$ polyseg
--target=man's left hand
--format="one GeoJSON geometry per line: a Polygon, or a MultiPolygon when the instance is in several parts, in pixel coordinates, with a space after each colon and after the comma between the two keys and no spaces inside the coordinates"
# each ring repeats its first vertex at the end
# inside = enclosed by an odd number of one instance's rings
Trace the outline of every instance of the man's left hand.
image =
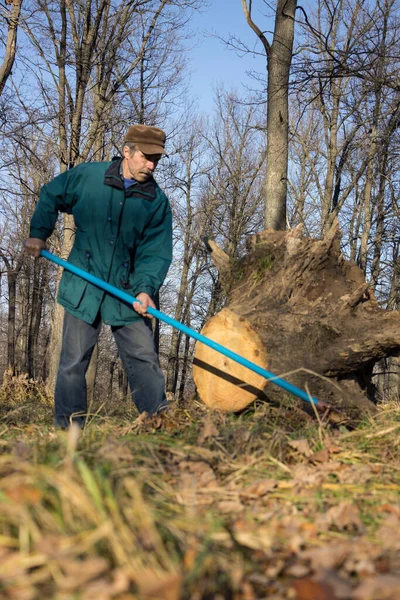
{"type": "Polygon", "coordinates": [[[135,311],[143,316],[151,319],[153,316],[147,313],[148,307],[156,308],[155,304],[152,299],[147,293],[142,292],[136,295],[137,302],[133,302],[133,307],[135,311]]]}

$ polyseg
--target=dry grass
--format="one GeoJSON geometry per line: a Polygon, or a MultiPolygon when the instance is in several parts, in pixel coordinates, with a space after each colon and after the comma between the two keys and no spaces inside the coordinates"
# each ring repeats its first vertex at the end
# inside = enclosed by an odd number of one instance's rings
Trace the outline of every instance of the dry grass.
{"type": "Polygon", "coordinates": [[[315,420],[290,403],[279,409],[260,404],[238,416],[211,413],[197,403],[175,409],[168,416],[134,420],[132,415],[92,416],[85,431],[55,432],[51,425],[51,407],[36,399],[7,405],[4,399],[0,417],[0,598],[18,600],[101,600],[254,599],[371,600],[400,598],[400,404],[386,404],[373,419],[366,419],[357,429],[335,428],[315,420]]]}

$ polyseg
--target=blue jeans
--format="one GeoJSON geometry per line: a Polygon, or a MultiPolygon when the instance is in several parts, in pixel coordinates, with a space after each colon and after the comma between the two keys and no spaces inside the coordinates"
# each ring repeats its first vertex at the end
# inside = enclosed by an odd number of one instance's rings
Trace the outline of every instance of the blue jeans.
{"type": "MultiPolygon", "coordinates": [[[[87,395],[85,375],[96,343],[101,329],[101,320],[99,316],[92,326],[65,311],[63,330],[62,347],[55,391],[55,426],[66,428],[70,423],[71,419],[77,422],[80,426],[84,425],[87,408],[87,395]]],[[[113,335],[122,361],[127,374],[132,395],[139,412],[145,412],[153,414],[169,406],[164,391],[164,377],[160,367],[157,354],[154,347],[154,343],[150,320],[146,318],[142,318],[126,326],[112,326],[113,335]]]]}

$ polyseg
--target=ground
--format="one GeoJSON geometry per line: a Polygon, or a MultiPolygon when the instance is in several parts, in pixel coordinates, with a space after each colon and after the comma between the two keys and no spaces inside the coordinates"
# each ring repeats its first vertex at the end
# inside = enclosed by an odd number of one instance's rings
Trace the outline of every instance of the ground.
{"type": "Polygon", "coordinates": [[[224,415],[213,412],[194,399],[162,416],[139,420],[127,402],[104,408],[90,419],[85,431],[56,432],[52,427],[52,407],[44,395],[28,381],[0,396],[0,598],[7,600],[223,600],[287,600],[394,600],[400,598],[400,402],[384,402],[374,417],[367,417],[355,428],[324,423],[303,412],[301,402],[290,398],[278,407],[258,402],[239,415],[224,415]]]}

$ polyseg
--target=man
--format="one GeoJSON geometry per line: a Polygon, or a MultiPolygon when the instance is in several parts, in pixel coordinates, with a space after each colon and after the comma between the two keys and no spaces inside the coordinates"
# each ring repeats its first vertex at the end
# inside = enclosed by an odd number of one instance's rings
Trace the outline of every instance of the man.
{"type": "Polygon", "coordinates": [[[68,260],[75,265],[116,286],[130,292],[138,301],[129,306],[72,273],[65,270],[60,283],[57,300],[65,309],[61,355],[55,390],[55,426],[67,428],[72,420],[83,426],[87,407],[85,374],[103,322],[111,326],[121,359],[127,372],[130,388],[139,412],[156,413],[168,406],[164,391],[164,378],[155,352],[148,307],[155,307],[153,299],[165,279],[172,257],[172,219],[168,200],[153,178],[153,173],[164,151],[166,135],[160,128],[134,124],[128,129],[123,150],[123,157],[109,162],[81,164],[55,178],[41,189],[40,197],[31,222],[30,236],[25,243],[27,251],[33,256],[39,256],[54,228],[59,211],[74,215],[76,231],[74,244],[68,260]]]}

